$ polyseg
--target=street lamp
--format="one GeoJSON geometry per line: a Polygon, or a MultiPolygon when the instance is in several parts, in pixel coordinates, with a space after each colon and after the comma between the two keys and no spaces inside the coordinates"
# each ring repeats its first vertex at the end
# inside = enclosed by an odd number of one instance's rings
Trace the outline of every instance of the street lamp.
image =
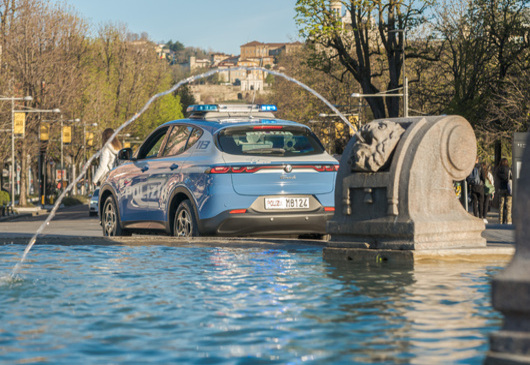
{"type": "Polygon", "coordinates": [[[27,101],[31,101],[34,99],[30,96],[26,96],[24,97],[0,97],[0,101],[11,101],[11,106],[12,124],[11,133],[12,137],[11,146],[11,166],[10,170],[11,176],[11,203],[12,209],[15,205],[15,177],[14,179],[15,172],[14,163],[15,165],[14,140],[15,142],[14,131],[14,112],[15,114],[14,107],[15,107],[14,102],[17,100],[27,101]]]}
{"type": "Polygon", "coordinates": [[[408,80],[406,74],[405,50],[406,36],[406,29],[396,29],[392,30],[389,30],[389,33],[402,33],[403,35],[402,49],[403,59],[403,74],[404,104],[404,116],[408,118],[408,80]]]}
{"type": "MultiPolygon", "coordinates": [[[[359,129],[361,125],[362,98],[373,97],[401,97],[405,95],[406,94],[401,93],[395,94],[397,93],[391,93],[391,92],[403,89],[401,87],[395,89],[379,92],[380,93],[370,94],[352,93],[350,97],[359,98],[359,129]]],[[[408,112],[407,110],[406,116],[408,116],[408,112]]]]}

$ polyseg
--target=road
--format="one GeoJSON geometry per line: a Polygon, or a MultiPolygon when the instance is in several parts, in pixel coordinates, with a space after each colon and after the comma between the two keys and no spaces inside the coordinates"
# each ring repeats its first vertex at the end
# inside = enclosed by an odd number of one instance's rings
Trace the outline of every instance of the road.
{"type": "MultiPolygon", "coordinates": [[[[86,242],[98,242],[117,241],[132,244],[146,244],[146,236],[141,236],[109,238],[104,238],[98,217],[89,217],[87,204],[71,207],[61,208],[51,222],[43,231],[39,238],[40,242],[56,243],[63,242],[71,244],[86,242]]],[[[7,221],[0,221],[0,244],[17,243],[27,243],[47,218],[48,214],[36,216],[27,216],[7,221]]],[[[314,244],[325,246],[326,242],[322,241],[302,240],[270,240],[262,238],[231,238],[209,237],[198,237],[189,241],[207,244],[232,243],[245,244],[289,242],[314,244]]],[[[513,244],[515,240],[514,228],[510,225],[488,224],[486,229],[483,233],[489,244],[513,244]]],[[[148,236],[147,241],[154,243],[159,242],[160,244],[175,243],[175,237],[159,236],[148,236]]]]}
{"type": "MultiPolygon", "coordinates": [[[[88,217],[88,205],[79,205],[77,206],[62,208],[58,210],[56,215],[42,233],[43,236],[50,235],[79,236],[84,237],[102,237],[102,231],[98,217],[88,217]]],[[[0,222],[0,235],[5,236],[33,236],[49,215],[43,214],[36,216],[24,216],[8,221],[0,222]]]]}

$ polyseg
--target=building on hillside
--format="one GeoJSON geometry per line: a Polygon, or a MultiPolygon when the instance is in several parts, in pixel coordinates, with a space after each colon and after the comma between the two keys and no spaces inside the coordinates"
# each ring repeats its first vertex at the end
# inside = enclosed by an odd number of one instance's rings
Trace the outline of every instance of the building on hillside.
{"type": "Polygon", "coordinates": [[[180,66],[190,72],[192,72],[199,69],[208,68],[211,66],[211,61],[207,59],[198,59],[194,56],[189,56],[189,61],[185,63],[181,63],[180,66]]]}
{"type": "Polygon", "coordinates": [[[219,63],[218,68],[223,71],[219,72],[219,80],[221,83],[225,83],[233,85],[239,85],[242,91],[263,90],[265,76],[263,72],[258,70],[254,70],[234,69],[238,67],[258,67],[260,66],[258,61],[248,59],[244,60],[237,56],[225,60],[219,63]]]}
{"type": "Polygon", "coordinates": [[[165,44],[159,44],[155,46],[155,51],[157,54],[159,59],[165,59],[167,60],[172,58],[171,51],[165,44]]]}
{"type": "Polygon", "coordinates": [[[214,53],[212,54],[211,55],[211,67],[216,67],[223,61],[234,57],[234,55],[229,55],[222,53],[214,53]]]}
{"type": "Polygon", "coordinates": [[[284,52],[288,54],[302,47],[302,43],[298,42],[288,43],[262,43],[257,41],[253,41],[240,46],[241,54],[241,59],[253,59],[258,60],[262,67],[268,65],[273,66],[275,59],[280,53],[284,52]]]}
{"type": "Polygon", "coordinates": [[[222,61],[217,65],[217,69],[224,70],[218,73],[220,82],[225,83],[232,84],[236,84],[238,79],[240,81],[243,76],[244,78],[244,72],[239,70],[233,70],[233,68],[237,68],[239,60],[239,56],[235,56],[230,58],[229,58],[222,61]]]}

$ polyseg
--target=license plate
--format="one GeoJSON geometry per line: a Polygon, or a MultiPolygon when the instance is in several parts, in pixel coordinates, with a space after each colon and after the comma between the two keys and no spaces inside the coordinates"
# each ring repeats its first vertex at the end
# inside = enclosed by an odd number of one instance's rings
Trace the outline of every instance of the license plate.
{"type": "Polygon", "coordinates": [[[265,198],[265,209],[309,209],[309,198],[294,198],[281,197],[277,198],[265,198]]]}

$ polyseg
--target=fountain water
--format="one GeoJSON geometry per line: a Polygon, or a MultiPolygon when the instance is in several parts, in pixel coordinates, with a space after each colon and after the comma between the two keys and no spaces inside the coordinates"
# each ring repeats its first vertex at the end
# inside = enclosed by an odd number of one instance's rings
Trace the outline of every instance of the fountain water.
{"type": "MultiPolygon", "coordinates": [[[[163,92],[157,94],[151,97],[141,110],[115,130],[114,134],[111,136],[104,146],[86,162],[77,178],[69,184],[59,197],[47,218],[39,228],[28,244],[19,263],[16,264],[11,274],[11,279],[18,273],[29,252],[35,243],[38,237],[54,217],[58,208],[66,195],[85,175],[94,158],[98,158],[105,146],[109,144],[121,131],[137,119],[140,115],[144,113],[155,100],[159,98],[174,92],[183,85],[201,79],[206,78],[222,71],[221,69],[217,69],[206,72],[202,74],[189,77],[179,82],[169,89],[163,92]]],[[[270,70],[260,67],[249,67],[241,66],[231,69],[234,71],[242,70],[251,71],[260,71],[284,78],[300,86],[314,95],[321,100],[335,112],[347,125],[353,129],[353,126],[342,113],[326,99],[317,92],[301,82],[282,73],[270,70]]]]}

